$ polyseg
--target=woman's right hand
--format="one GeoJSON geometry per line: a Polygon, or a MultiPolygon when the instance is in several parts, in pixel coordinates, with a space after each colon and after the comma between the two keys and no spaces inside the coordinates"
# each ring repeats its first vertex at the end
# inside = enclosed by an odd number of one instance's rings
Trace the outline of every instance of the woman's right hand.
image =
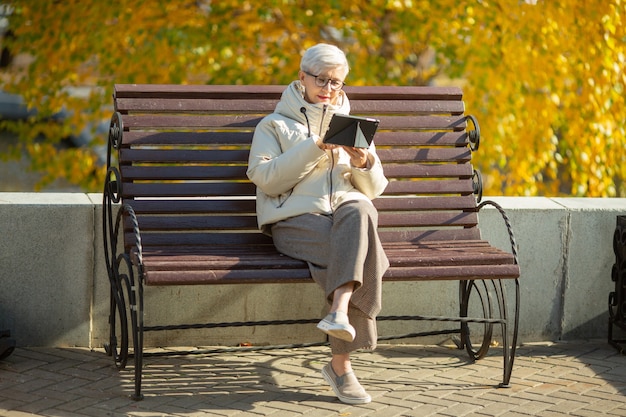
{"type": "Polygon", "coordinates": [[[315,140],[316,145],[322,150],[328,150],[332,149],[336,147],[336,145],[324,143],[322,138],[318,136],[317,136],[315,140]]]}

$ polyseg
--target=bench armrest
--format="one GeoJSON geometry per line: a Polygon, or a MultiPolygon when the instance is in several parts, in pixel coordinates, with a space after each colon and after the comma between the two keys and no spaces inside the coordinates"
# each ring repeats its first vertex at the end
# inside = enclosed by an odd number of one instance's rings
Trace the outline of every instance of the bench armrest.
{"type": "Polygon", "coordinates": [[[514,235],[510,221],[507,215],[504,210],[500,205],[493,201],[489,200],[485,200],[480,203],[477,207],[479,211],[488,204],[496,208],[501,215],[505,223],[509,237],[510,242],[511,246],[511,253],[514,255],[515,263],[519,265],[517,246],[516,240],[514,235]]]}
{"type": "Polygon", "coordinates": [[[137,266],[141,269],[143,265],[142,254],[142,246],[140,230],[137,217],[132,206],[126,203],[122,205],[122,206],[118,212],[116,223],[116,235],[120,237],[120,232],[124,233],[122,224],[124,215],[127,215],[132,225],[133,233],[133,242],[129,254],[133,264],[137,266]],[[121,226],[123,230],[119,230],[121,226]]]}

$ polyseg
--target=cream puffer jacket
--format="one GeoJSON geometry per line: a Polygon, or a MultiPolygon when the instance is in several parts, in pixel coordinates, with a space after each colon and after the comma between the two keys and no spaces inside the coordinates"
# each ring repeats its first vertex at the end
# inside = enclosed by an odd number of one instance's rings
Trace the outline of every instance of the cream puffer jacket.
{"type": "Polygon", "coordinates": [[[301,83],[295,80],[285,90],[274,112],[261,120],[255,130],[250,152],[247,176],[257,187],[257,216],[259,228],[265,233],[270,234],[270,226],[278,221],[306,213],[330,214],[341,204],[350,200],[371,200],[381,195],[388,183],[373,143],[369,149],[368,164],[366,168],[351,167],[349,155],[342,149],[322,150],[317,146],[316,139],[326,131],[333,113],[349,114],[350,108],[349,101],[342,90],[337,105],[312,104],[304,101],[301,83]]]}

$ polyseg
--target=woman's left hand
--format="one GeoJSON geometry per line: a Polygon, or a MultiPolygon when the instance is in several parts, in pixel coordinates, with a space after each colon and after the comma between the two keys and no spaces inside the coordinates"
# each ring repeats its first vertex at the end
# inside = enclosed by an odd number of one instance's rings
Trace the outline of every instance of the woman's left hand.
{"type": "Polygon", "coordinates": [[[359,168],[364,168],[367,166],[368,152],[367,148],[362,148],[343,146],[346,152],[350,155],[351,161],[352,166],[359,168]]]}

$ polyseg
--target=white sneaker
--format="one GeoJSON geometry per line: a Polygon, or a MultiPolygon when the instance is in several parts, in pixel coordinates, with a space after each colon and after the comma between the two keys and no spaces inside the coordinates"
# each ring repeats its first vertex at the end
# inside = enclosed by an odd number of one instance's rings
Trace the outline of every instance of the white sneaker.
{"type": "Polygon", "coordinates": [[[366,404],[371,402],[371,397],[363,388],[352,371],[347,373],[340,377],[336,375],[329,362],[322,370],[322,374],[325,379],[341,402],[348,404],[366,404]]]}
{"type": "Polygon", "coordinates": [[[348,342],[353,342],[356,334],[354,327],[350,324],[346,313],[339,311],[334,313],[329,314],[317,324],[317,328],[331,336],[348,342]]]}

